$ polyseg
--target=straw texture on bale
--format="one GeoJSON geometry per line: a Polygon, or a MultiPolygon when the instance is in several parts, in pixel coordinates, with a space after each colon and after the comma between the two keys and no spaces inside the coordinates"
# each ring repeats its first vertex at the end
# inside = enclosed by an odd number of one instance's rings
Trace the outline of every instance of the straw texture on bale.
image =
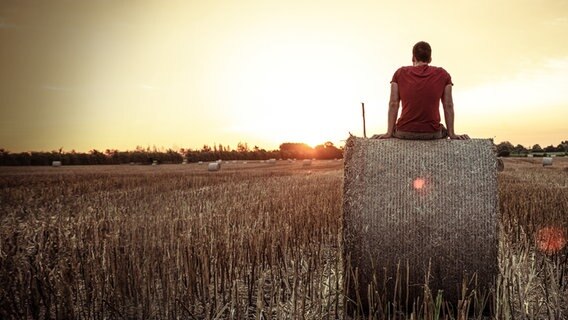
{"type": "Polygon", "coordinates": [[[410,304],[417,298],[421,299],[426,275],[429,274],[429,287],[435,298],[438,290],[443,290],[443,298],[455,305],[460,297],[459,287],[465,276],[469,280],[477,273],[478,289],[492,288],[498,271],[497,256],[498,249],[497,226],[498,199],[497,194],[497,160],[492,147],[492,141],[487,139],[418,141],[393,139],[379,140],[351,137],[347,140],[345,153],[343,227],[344,255],[347,268],[352,270],[354,277],[348,281],[348,296],[352,299],[367,304],[369,286],[391,302],[395,295],[410,304]],[[395,292],[396,269],[400,262],[399,283],[395,292]]]}
{"type": "Polygon", "coordinates": [[[551,166],[553,164],[553,160],[552,157],[543,157],[542,165],[545,166],[551,166]]]}

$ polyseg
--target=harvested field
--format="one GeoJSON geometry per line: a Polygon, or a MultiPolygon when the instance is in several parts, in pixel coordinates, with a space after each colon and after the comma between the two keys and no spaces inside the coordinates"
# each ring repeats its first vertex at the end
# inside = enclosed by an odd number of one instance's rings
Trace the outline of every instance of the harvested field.
{"type": "MultiPolygon", "coordinates": [[[[204,165],[115,166],[0,168],[0,318],[60,318],[95,319],[110,318],[199,319],[327,319],[361,317],[344,313],[344,294],[341,234],[343,168],[341,162],[315,161],[306,168],[299,162],[277,161],[275,165],[250,161],[247,165],[223,163],[221,171],[209,173],[204,165]]],[[[538,159],[505,159],[505,170],[498,175],[501,218],[499,277],[496,288],[487,301],[495,319],[566,319],[568,315],[568,252],[562,241],[568,226],[568,159],[555,158],[553,166],[543,168],[538,159]],[[543,234],[543,230],[562,230],[543,234]]],[[[457,312],[434,295],[422,303],[409,318],[457,318],[457,312]]],[[[388,296],[384,301],[384,313],[373,316],[394,319],[406,318],[390,308],[388,296]]],[[[471,297],[469,314],[474,318],[483,304],[471,297]]]]}

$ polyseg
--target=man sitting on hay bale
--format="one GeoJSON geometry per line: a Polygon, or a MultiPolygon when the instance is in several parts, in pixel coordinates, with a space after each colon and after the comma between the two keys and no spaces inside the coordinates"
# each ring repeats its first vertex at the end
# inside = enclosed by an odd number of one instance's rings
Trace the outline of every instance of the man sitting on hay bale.
{"type": "Polygon", "coordinates": [[[385,134],[374,135],[372,139],[382,139],[393,138],[416,140],[430,140],[447,138],[465,140],[470,138],[467,134],[459,135],[454,132],[454,115],[452,93],[452,83],[450,74],[442,68],[428,65],[431,61],[431,46],[427,43],[422,41],[415,44],[413,48],[412,66],[401,67],[395,73],[391,81],[391,90],[388,114],[388,128],[385,134]],[[447,129],[440,123],[439,101],[442,101],[447,129]],[[398,110],[402,99],[402,111],[400,117],[397,122],[398,110]]]}

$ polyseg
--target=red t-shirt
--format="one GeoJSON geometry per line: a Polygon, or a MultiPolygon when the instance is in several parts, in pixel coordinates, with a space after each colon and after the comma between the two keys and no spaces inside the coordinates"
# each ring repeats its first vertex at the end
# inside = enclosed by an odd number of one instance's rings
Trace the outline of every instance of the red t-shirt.
{"type": "Polygon", "coordinates": [[[393,76],[391,83],[397,83],[400,97],[402,101],[402,111],[396,125],[396,130],[411,132],[437,132],[440,128],[440,119],[439,104],[444,92],[445,87],[449,84],[453,85],[450,74],[442,68],[426,65],[420,66],[408,66],[399,68],[393,76]]]}

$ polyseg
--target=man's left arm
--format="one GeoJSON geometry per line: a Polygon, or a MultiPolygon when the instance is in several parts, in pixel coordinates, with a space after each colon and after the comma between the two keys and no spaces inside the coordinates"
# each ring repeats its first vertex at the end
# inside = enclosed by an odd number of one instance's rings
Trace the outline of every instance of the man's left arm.
{"type": "Polygon", "coordinates": [[[442,99],[442,101],[444,112],[444,116],[448,132],[449,139],[453,139],[466,140],[471,138],[466,134],[460,135],[455,133],[454,126],[454,107],[452,93],[452,84],[446,85],[442,99]]]}

